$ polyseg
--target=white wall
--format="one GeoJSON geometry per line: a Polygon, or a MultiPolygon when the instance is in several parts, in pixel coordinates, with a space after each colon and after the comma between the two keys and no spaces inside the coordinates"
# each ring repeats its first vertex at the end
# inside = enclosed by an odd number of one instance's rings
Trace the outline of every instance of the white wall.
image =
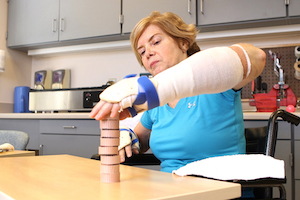
{"type": "Polygon", "coordinates": [[[14,88],[17,86],[30,86],[31,74],[32,58],[26,55],[26,53],[13,50],[7,48],[6,45],[7,20],[7,11],[8,5],[6,0],[1,0],[0,3],[0,49],[4,50],[6,54],[5,63],[5,72],[0,73],[0,112],[13,112],[13,108],[14,88]]]}
{"type": "MultiPolygon", "coordinates": [[[[71,88],[86,87],[95,87],[100,86],[106,83],[109,78],[116,78],[118,82],[126,75],[135,73],[137,74],[146,72],[143,67],[141,67],[137,61],[133,52],[129,49],[127,50],[101,51],[84,52],[73,54],[62,55],[58,56],[44,57],[34,57],[32,64],[32,76],[34,76],[34,72],[36,71],[48,69],[52,70],[63,69],[71,69],[71,88]]],[[[35,86],[34,85],[34,81],[32,77],[31,87],[35,86]]]]}
{"type": "MultiPolygon", "coordinates": [[[[56,55],[49,54],[41,56],[39,55],[33,57],[32,68],[32,72],[31,76],[34,77],[34,73],[35,71],[48,69],[53,70],[66,68],[67,69],[71,69],[71,88],[84,87],[91,87],[100,86],[106,83],[109,78],[117,78],[118,81],[128,74],[145,72],[145,70],[139,65],[130,46],[115,50],[101,50],[86,52],[81,52],[56,55]]],[[[295,26],[288,26],[284,27],[277,27],[261,29],[262,28],[236,31],[224,31],[208,33],[200,33],[197,38],[198,43],[202,50],[208,48],[218,46],[228,46],[233,44],[242,42],[246,43],[250,43],[259,47],[266,47],[283,46],[287,45],[291,46],[295,46],[300,44],[299,28],[295,28],[295,26]]],[[[34,81],[31,77],[31,87],[34,87],[34,81]]],[[[59,48],[52,48],[58,50],[62,50],[59,48]]]]}

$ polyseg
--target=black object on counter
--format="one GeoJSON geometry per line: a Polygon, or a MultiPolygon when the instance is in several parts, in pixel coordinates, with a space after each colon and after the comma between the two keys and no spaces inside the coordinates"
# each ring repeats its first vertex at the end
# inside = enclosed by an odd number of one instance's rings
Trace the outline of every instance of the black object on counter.
{"type": "Polygon", "coordinates": [[[266,83],[262,83],[262,89],[263,93],[267,93],[267,84],[266,83]]]}
{"type": "Polygon", "coordinates": [[[261,91],[261,85],[262,87],[261,79],[262,81],[261,76],[258,76],[256,80],[256,88],[259,94],[261,91]]]}

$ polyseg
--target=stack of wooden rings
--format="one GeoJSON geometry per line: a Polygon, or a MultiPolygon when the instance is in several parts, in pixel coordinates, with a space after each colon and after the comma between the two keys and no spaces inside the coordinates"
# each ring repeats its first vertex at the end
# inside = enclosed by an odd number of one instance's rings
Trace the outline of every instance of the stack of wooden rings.
{"type": "Polygon", "coordinates": [[[120,181],[120,173],[119,168],[120,162],[120,158],[118,154],[119,139],[120,135],[119,124],[119,116],[118,116],[114,118],[107,118],[103,120],[100,121],[100,125],[101,133],[99,151],[101,163],[100,170],[100,178],[101,182],[111,183],[120,181]]]}

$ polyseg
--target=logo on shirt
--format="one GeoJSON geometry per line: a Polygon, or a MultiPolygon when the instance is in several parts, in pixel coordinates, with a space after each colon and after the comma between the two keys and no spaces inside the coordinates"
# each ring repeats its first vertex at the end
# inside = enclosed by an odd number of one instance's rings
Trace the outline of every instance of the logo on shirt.
{"type": "Polygon", "coordinates": [[[189,102],[188,104],[188,108],[195,107],[196,103],[195,105],[195,100],[193,103],[189,102]]]}

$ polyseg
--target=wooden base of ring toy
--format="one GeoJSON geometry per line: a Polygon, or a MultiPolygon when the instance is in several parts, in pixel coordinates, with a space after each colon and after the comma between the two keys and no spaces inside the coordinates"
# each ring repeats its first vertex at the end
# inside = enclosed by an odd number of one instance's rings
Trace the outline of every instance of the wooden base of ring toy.
{"type": "Polygon", "coordinates": [[[119,182],[120,180],[119,166],[120,162],[120,157],[118,154],[118,148],[120,139],[119,120],[119,116],[115,117],[117,118],[109,118],[100,121],[101,136],[100,141],[100,145],[98,150],[100,155],[101,164],[100,165],[100,180],[101,182],[110,183],[119,182]]]}

